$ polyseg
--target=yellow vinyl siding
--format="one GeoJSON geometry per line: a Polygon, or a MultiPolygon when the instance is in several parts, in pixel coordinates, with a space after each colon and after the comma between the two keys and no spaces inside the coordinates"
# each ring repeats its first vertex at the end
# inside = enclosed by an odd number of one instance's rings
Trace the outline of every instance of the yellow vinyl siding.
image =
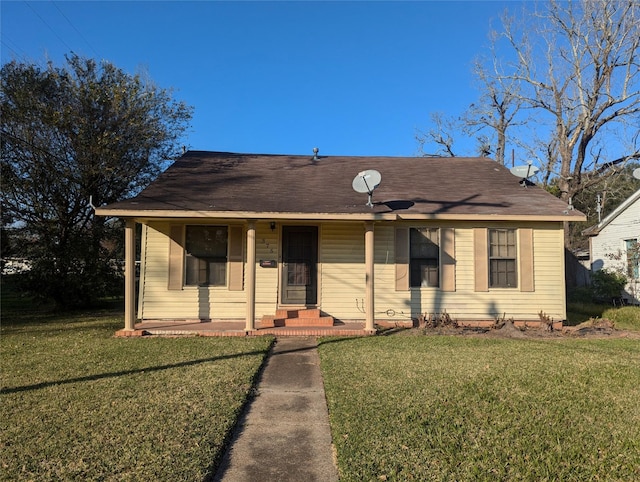
{"type": "Polygon", "coordinates": [[[278,301],[279,271],[278,265],[279,263],[279,234],[278,229],[271,230],[268,223],[257,223],[256,228],[256,305],[255,311],[257,319],[261,319],[263,315],[275,315],[278,301]],[[260,267],[260,260],[275,260],[277,264],[276,268],[266,268],[260,267]]]}
{"type": "Polygon", "coordinates": [[[410,286],[410,249],[409,244],[410,228],[404,226],[394,229],[395,241],[394,245],[395,249],[395,289],[400,292],[409,290],[410,286]]]}
{"type": "Polygon", "coordinates": [[[345,320],[364,319],[365,278],[364,223],[324,224],[321,230],[319,248],[319,255],[321,266],[320,290],[321,296],[320,308],[325,312],[338,319],[345,320]]]}
{"type": "Polygon", "coordinates": [[[411,314],[410,305],[411,293],[408,286],[408,230],[404,240],[407,246],[406,261],[407,270],[404,270],[406,285],[406,289],[398,291],[397,278],[398,273],[396,263],[397,258],[395,253],[396,237],[396,230],[393,224],[375,225],[375,278],[375,304],[376,320],[385,321],[402,321],[407,322],[411,320],[411,314]]]}
{"type": "Polygon", "coordinates": [[[168,290],[182,290],[184,279],[184,225],[170,225],[169,230],[169,246],[168,255],[169,259],[168,264],[168,290]]]}
{"type": "MultiPolygon", "coordinates": [[[[504,316],[518,320],[538,321],[538,313],[542,311],[556,320],[563,320],[566,316],[564,297],[563,231],[561,223],[547,224],[538,223],[525,226],[533,229],[533,285],[536,291],[524,292],[517,289],[490,289],[481,292],[475,291],[475,284],[474,227],[470,225],[455,227],[456,273],[456,293],[438,293],[422,290],[419,296],[412,296],[412,310],[414,314],[425,312],[431,313],[444,310],[456,320],[489,320],[504,316]]],[[[515,223],[499,223],[498,227],[519,228],[515,223]]]]}
{"type": "MultiPolygon", "coordinates": [[[[147,237],[148,224],[141,224],[141,238],[140,263],[138,285],[138,294],[139,292],[137,303],[137,318],[141,318],[143,312],[144,290],[144,282],[147,265],[144,261],[147,255],[147,243],[148,235],[147,237]]],[[[137,270],[133,271],[137,273],[137,270]]]]}
{"type": "Polygon", "coordinates": [[[246,300],[246,295],[244,291],[229,291],[228,286],[204,287],[187,286],[181,289],[169,290],[169,255],[171,226],[176,224],[165,222],[151,222],[143,231],[145,235],[143,242],[145,246],[145,257],[142,261],[141,278],[141,295],[140,310],[138,316],[143,319],[243,319],[246,312],[245,304],[246,300]]]}
{"type": "Polygon", "coordinates": [[[145,236],[143,240],[146,255],[141,261],[142,266],[141,273],[141,310],[138,316],[143,319],[158,318],[196,318],[198,310],[197,299],[192,292],[185,293],[181,290],[168,290],[169,276],[170,223],[154,223],[147,226],[144,232],[145,236]]]}
{"type": "MultiPolygon", "coordinates": [[[[466,221],[440,223],[431,221],[426,223],[404,223],[386,222],[376,223],[374,228],[375,250],[375,319],[381,321],[406,321],[423,313],[440,313],[445,311],[458,321],[491,320],[500,317],[537,321],[540,310],[557,320],[565,319],[563,228],[560,222],[517,223],[501,222],[479,224],[466,221]],[[533,259],[533,278],[530,284],[534,291],[527,292],[520,289],[490,289],[481,292],[475,291],[475,256],[474,231],[478,228],[498,227],[530,230],[533,259]],[[451,268],[455,275],[454,292],[440,288],[412,288],[405,291],[396,291],[396,227],[421,227],[451,228],[454,259],[451,268]]],[[[146,319],[244,319],[246,312],[246,289],[231,292],[227,287],[187,287],[169,291],[169,239],[171,222],[151,222],[143,228],[139,317],[146,319]]],[[[330,222],[319,225],[319,289],[318,308],[340,320],[364,320],[365,281],[364,223],[330,222]]],[[[276,260],[280,266],[280,227],[271,230],[268,222],[258,222],[256,226],[256,318],[274,314],[278,304],[280,268],[260,268],[260,260],[276,260]]],[[[244,240],[247,226],[242,225],[244,240]]],[[[246,264],[246,252],[242,261],[246,264]]]]}

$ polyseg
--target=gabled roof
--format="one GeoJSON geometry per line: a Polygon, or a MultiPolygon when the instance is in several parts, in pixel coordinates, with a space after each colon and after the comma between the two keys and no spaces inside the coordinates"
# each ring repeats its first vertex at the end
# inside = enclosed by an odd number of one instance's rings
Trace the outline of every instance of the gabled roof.
{"type": "Polygon", "coordinates": [[[623,213],[631,206],[640,199],[640,189],[639,189],[617,207],[617,208],[604,218],[596,225],[590,227],[581,232],[586,236],[594,236],[598,235],[601,231],[603,229],[613,221],[621,214],[623,213]]]}
{"type": "Polygon", "coordinates": [[[523,187],[507,168],[487,158],[458,158],[323,156],[315,160],[310,156],[239,154],[219,152],[189,151],[175,162],[155,181],[134,198],[96,209],[98,215],[126,217],[234,217],[306,219],[336,218],[353,219],[499,219],[584,220],[582,213],[568,209],[565,203],[536,186],[523,187]],[[367,195],[355,192],[351,182],[360,171],[373,169],[381,173],[383,179],[373,195],[374,208],[366,207],[367,195]]]}

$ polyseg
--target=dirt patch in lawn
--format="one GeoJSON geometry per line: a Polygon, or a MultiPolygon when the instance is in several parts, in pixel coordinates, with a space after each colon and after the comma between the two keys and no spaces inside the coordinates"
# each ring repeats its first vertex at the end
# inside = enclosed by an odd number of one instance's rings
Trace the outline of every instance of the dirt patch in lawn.
{"type": "Polygon", "coordinates": [[[485,327],[448,326],[426,327],[419,327],[407,329],[391,330],[387,333],[400,336],[422,336],[438,335],[471,336],[493,338],[522,339],[596,338],[621,338],[640,339],[640,332],[616,329],[612,321],[604,319],[585,322],[579,325],[571,327],[564,327],[560,330],[551,330],[540,328],[521,328],[516,326],[510,321],[506,321],[499,326],[489,328],[485,327]]]}

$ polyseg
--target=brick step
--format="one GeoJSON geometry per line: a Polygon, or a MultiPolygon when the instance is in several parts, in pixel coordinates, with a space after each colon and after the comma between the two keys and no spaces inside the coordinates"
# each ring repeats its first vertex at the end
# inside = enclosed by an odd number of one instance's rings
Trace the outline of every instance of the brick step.
{"type": "Polygon", "coordinates": [[[311,309],[289,310],[280,309],[276,311],[276,315],[264,315],[260,323],[260,328],[287,327],[325,327],[334,325],[334,318],[330,316],[323,316],[320,309],[311,309]]]}
{"type": "Polygon", "coordinates": [[[288,319],[291,318],[317,318],[322,317],[321,310],[317,309],[293,309],[295,310],[277,309],[275,317],[278,318],[288,319]]]}
{"type": "Polygon", "coordinates": [[[330,326],[334,326],[334,321],[333,317],[325,316],[326,317],[309,318],[311,317],[289,318],[284,320],[284,326],[291,327],[308,326],[313,327],[324,326],[322,327],[330,326]]]}

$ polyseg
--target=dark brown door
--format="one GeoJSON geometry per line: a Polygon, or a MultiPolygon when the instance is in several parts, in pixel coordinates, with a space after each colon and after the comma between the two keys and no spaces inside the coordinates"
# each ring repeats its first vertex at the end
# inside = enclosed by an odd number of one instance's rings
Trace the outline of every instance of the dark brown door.
{"type": "Polygon", "coordinates": [[[282,237],[282,262],[282,286],[281,303],[286,304],[292,304],[313,305],[317,304],[317,264],[318,230],[315,226],[283,226],[282,237]]]}

